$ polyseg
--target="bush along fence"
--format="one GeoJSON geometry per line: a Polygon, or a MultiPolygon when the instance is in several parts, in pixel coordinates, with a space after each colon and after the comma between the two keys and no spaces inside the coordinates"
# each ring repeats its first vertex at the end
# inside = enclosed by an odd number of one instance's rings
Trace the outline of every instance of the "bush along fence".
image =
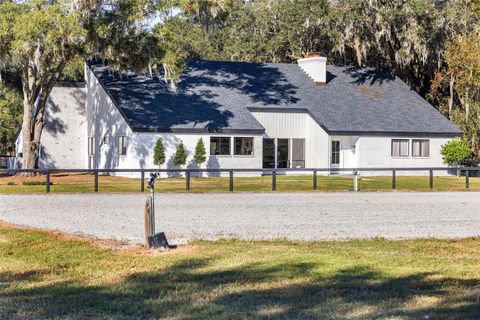
{"type": "Polygon", "coordinates": [[[153,172],[170,174],[175,175],[184,174],[185,178],[185,191],[191,191],[191,180],[192,174],[198,176],[202,173],[214,174],[219,175],[223,174],[229,178],[228,189],[224,191],[233,192],[235,188],[234,183],[234,178],[236,174],[257,173],[263,176],[271,176],[271,191],[277,191],[277,175],[281,175],[298,173],[304,175],[310,174],[312,177],[312,190],[318,190],[318,184],[317,182],[319,174],[326,174],[342,176],[351,176],[353,184],[351,190],[355,191],[359,191],[359,179],[360,173],[385,172],[389,172],[391,176],[391,190],[397,189],[397,173],[406,172],[417,172],[429,177],[429,189],[434,189],[434,172],[446,172],[459,176],[463,176],[465,180],[465,190],[470,190],[470,176],[479,176],[480,172],[480,167],[431,167],[397,168],[388,167],[384,168],[310,168],[280,169],[44,169],[10,169],[6,170],[0,169],[0,174],[7,174],[12,175],[26,173],[32,173],[38,175],[45,175],[45,182],[41,184],[45,186],[45,192],[49,194],[52,183],[51,180],[51,175],[61,173],[66,173],[77,174],[81,173],[93,175],[92,183],[94,192],[98,192],[99,188],[99,175],[106,175],[124,173],[140,173],[140,177],[139,192],[145,192],[145,179],[153,172]]]}

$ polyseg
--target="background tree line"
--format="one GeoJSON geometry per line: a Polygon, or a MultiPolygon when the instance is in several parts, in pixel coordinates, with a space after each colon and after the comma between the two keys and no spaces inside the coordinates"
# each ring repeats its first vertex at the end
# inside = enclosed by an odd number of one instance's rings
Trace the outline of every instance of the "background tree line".
{"type": "MultiPolygon", "coordinates": [[[[148,73],[155,73],[162,70],[173,89],[187,59],[196,59],[271,62],[292,62],[310,52],[321,52],[333,64],[367,66],[389,68],[465,131],[467,141],[472,145],[476,156],[480,155],[479,133],[480,129],[480,0],[272,0],[112,0],[107,2],[99,0],[76,0],[77,6],[70,11],[64,11],[64,15],[73,16],[82,28],[81,48],[75,50],[58,77],[82,78],[82,58],[95,56],[105,58],[116,68],[126,68],[148,73]]],[[[17,56],[9,54],[12,59],[1,59],[4,80],[8,70],[17,70],[21,64],[17,56]]],[[[3,23],[4,19],[0,10],[0,56],[14,52],[6,43],[3,23]]],[[[29,10],[35,11],[35,3],[43,3],[40,11],[53,5],[66,7],[64,1],[38,1],[26,1],[29,10]]],[[[0,6],[5,7],[11,1],[4,1],[0,6]]]]}

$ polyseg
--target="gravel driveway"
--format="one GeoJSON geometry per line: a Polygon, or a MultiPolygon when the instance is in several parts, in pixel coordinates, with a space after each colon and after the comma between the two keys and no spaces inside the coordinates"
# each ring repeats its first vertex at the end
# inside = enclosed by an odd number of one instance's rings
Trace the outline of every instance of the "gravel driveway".
{"type": "MultiPolygon", "coordinates": [[[[231,237],[245,239],[264,239],[285,238],[295,240],[314,240],[382,237],[394,239],[421,237],[455,238],[480,235],[480,193],[470,192],[394,192],[376,193],[245,193],[223,194],[164,194],[156,196],[157,229],[166,232],[167,238],[173,243],[183,243],[191,239],[217,239],[223,237],[231,237]]],[[[47,195],[0,195],[0,220],[20,225],[57,230],[72,234],[80,234],[109,239],[122,239],[137,243],[143,240],[143,211],[146,194],[51,194],[47,195]]]]}

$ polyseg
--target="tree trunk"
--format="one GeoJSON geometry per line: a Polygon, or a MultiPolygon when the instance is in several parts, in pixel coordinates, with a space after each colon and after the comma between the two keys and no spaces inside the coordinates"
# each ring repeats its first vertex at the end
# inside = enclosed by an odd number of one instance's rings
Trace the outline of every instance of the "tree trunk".
{"type": "Polygon", "coordinates": [[[451,115],[453,107],[454,91],[454,77],[452,76],[450,80],[449,87],[450,95],[448,103],[448,111],[449,119],[451,119],[451,115]]]}
{"type": "MultiPolygon", "coordinates": [[[[24,112],[22,128],[23,148],[23,169],[34,169],[38,168],[40,145],[41,137],[44,126],[44,117],[47,100],[59,76],[63,70],[66,64],[67,59],[63,59],[54,69],[49,76],[43,78],[37,78],[38,74],[43,72],[31,70],[36,70],[35,64],[30,61],[23,65],[22,76],[22,80],[24,99],[23,106],[24,112]]],[[[29,176],[34,174],[25,174],[29,176]]]]}

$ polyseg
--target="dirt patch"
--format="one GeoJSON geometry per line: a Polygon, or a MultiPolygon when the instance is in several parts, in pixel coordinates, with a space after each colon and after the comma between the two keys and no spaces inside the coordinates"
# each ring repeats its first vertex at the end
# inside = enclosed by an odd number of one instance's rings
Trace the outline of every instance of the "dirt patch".
{"type": "MultiPolygon", "coordinates": [[[[62,232],[22,226],[20,226],[0,221],[0,228],[13,228],[17,229],[30,230],[52,236],[62,241],[79,241],[86,242],[98,248],[112,250],[119,254],[149,256],[177,254],[189,254],[197,250],[197,246],[192,244],[179,245],[174,248],[170,248],[150,249],[143,245],[138,245],[125,241],[99,239],[94,237],[66,234],[62,232]]],[[[0,236],[0,243],[4,242],[5,243],[10,241],[0,236]]]]}

